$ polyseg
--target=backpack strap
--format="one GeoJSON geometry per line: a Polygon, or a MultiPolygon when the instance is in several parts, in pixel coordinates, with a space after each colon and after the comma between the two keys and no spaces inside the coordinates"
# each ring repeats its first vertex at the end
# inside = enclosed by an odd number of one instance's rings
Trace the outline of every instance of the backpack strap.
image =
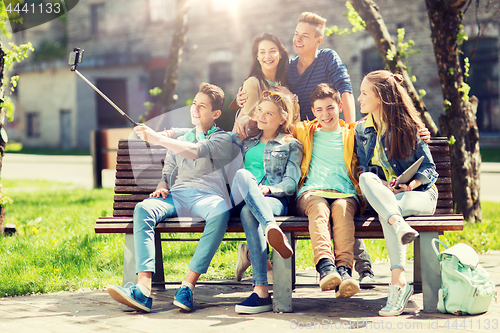
{"type": "Polygon", "coordinates": [[[448,246],[440,240],[437,238],[433,238],[431,242],[432,247],[437,256],[439,257],[440,252],[439,251],[437,243],[441,244],[445,249],[448,249],[448,246]]]}

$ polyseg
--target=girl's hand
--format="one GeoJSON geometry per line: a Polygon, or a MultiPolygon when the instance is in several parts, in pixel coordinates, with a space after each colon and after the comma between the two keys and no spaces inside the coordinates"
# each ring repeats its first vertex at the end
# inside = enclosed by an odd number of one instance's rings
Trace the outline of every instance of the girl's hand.
{"type": "Polygon", "coordinates": [[[163,188],[159,189],[157,189],[148,196],[150,197],[154,197],[159,198],[160,196],[164,199],[168,196],[169,192],[169,189],[163,188]]]}
{"type": "Polygon", "coordinates": [[[395,184],[397,179],[396,178],[389,182],[388,181],[387,187],[395,194],[402,192],[409,191],[411,191],[411,188],[405,184],[399,184],[397,188],[396,189],[395,184]]]}
{"type": "Polygon", "coordinates": [[[259,187],[261,191],[262,194],[265,195],[269,194],[271,192],[269,186],[265,185],[259,185],[259,187]]]}

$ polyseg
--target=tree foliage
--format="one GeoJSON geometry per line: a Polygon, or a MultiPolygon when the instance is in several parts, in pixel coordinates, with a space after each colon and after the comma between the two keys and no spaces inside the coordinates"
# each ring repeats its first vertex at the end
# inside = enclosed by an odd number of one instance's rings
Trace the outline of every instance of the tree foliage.
{"type": "MultiPolygon", "coordinates": [[[[7,141],[6,133],[4,127],[6,118],[12,121],[14,117],[14,105],[10,99],[10,95],[16,87],[19,77],[15,76],[9,77],[6,72],[14,63],[22,61],[28,57],[30,51],[34,50],[31,43],[19,45],[9,42],[9,48],[5,49],[3,42],[4,38],[10,39],[13,35],[7,30],[8,18],[4,2],[2,0],[0,3],[0,173],[7,141]]],[[[4,206],[12,202],[3,191],[0,183],[0,234],[3,233],[3,228],[5,215],[4,211],[4,206]]]]}

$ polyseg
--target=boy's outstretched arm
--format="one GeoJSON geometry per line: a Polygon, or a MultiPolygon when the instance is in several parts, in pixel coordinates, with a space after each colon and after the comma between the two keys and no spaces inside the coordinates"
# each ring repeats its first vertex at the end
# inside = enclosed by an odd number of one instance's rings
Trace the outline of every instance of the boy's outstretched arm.
{"type": "Polygon", "coordinates": [[[170,150],[174,153],[188,159],[197,159],[199,156],[199,147],[194,143],[186,141],[181,141],[168,137],[157,132],[152,129],[146,125],[142,124],[137,125],[139,126],[134,127],[134,131],[139,138],[152,144],[160,145],[170,150]]]}

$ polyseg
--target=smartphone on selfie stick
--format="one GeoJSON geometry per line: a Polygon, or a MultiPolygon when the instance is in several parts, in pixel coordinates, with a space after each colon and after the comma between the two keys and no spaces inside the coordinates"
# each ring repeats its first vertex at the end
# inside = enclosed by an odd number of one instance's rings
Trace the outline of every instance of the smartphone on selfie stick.
{"type": "Polygon", "coordinates": [[[80,73],[77,69],[78,64],[82,62],[84,50],[79,48],[74,48],[70,54],[68,63],[71,67],[71,71],[73,71],[76,73],[88,84],[100,95],[118,111],[122,115],[128,119],[134,126],[138,126],[138,123],[131,118],[106,96],[96,87],[80,73]]]}

